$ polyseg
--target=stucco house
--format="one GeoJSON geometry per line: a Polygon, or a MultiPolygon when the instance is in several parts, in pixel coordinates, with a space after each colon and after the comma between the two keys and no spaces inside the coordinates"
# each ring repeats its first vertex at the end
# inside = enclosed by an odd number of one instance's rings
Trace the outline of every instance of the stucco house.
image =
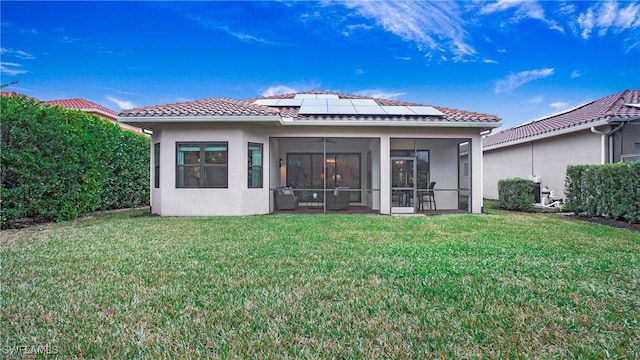
{"type": "Polygon", "coordinates": [[[539,180],[542,188],[546,187],[555,192],[558,198],[563,198],[567,165],[612,163],[640,159],[640,90],[626,90],[587,103],[569,110],[533,121],[483,137],[483,154],[484,192],[485,198],[498,199],[498,180],[519,177],[539,180]]]}
{"type": "Polygon", "coordinates": [[[326,92],[304,92],[248,100],[210,99],[132,109],[119,114],[118,121],[153,131],[151,146],[151,204],[153,214],[177,216],[184,215],[202,216],[266,214],[283,209],[276,196],[291,196],[284,209],[311,207],[327,211],[359,208],[382,214],[452,211],[481,212],[482,196],[481,134],[499,125],[499,117],[492,115],[392,100],[326,92]]]}
{"type": "Polygon", "coordinates": [[[141,128],[118,122],[117,117],[118,113],[113,110],[90,101],[82,98],[74,98],[70,99],[48,100],[43,102],[52,106],[60,106],[67,109],[74,109],[98,116],[120,126],[124,130],[131,131],[137,133],[144,133],[141,128]]]}

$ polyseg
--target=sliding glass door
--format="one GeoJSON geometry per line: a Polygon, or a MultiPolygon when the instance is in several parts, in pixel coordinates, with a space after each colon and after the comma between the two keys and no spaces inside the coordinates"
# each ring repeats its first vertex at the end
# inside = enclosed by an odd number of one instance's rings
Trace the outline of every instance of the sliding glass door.
{"type": "Polygon", "coordinates": [[[325,190],[332,190],[339,187],[352,189],[355,191],[350,191],[350,202],[361,202],[361,161],[359,153],[326,153],[326,159],[323,153],[288,153],[286,162],[287,170],[286,185],[300,191],[300,198],[304,200],[316,193],[315,199],[323,196],[325,190]]]}
{"type": "Polygon", "coordinates": [[[391,160],[392,167],[391,178],[392,182],[391,195],[392,197],[391,202],[392,206],[391,211],[393,213],[415,213],[416,195],[416,162],[414,157],[392,157],[391,160]]]}

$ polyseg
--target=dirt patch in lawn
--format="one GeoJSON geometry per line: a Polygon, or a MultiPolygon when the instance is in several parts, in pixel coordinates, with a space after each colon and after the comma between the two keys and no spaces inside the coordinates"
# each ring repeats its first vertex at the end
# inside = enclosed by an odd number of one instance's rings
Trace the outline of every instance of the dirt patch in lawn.
{"type": "Polygon", "coordinates": [[[609,218],[603,217],[595,217],[572,215],[567,216],[579,220],[590,222],[597,223],[604,225],[618,228],[622,228],[634,231],[640,232],[640,224],[637,223],[633,224],[624,221],[614,220],[609,218]]]}

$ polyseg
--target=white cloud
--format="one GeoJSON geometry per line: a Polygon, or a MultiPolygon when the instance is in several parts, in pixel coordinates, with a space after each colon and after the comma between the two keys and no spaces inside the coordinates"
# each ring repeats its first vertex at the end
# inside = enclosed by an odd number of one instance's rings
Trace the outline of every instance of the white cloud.
{"type": "Polygon", "coordinates": [[[632,51],[632,50],[636,48],[640,48],[640,41],[636,42],[632,44],[628,47],[627,47],[626,51],[627,53],[632,51]]]}
{"type": "Polygon", "coordinates": [[[491,59],[486,58],[482,60],[483,63],[492,64],[498,64],[498,61],[491,59]]]}
{"type": "Polygon", "coordinates": [[[119,99],[112,96],[106,96],[106,98],[110,101],[114,103],[122,109],[122,110],[135,108],[136,106],[132,101],[124,100],[119,99]]]}
{"type": "Polygon", "coordinates": [[[22,65],[17,63],[7,62],[0,62],[0,73],[10,76],[20,75],[23,74],[28,73],[28,71],[21,69],[22,65]]]}
{"type": "Polygon", "coordinates": [[[557,110],[559,110],[564,109],[568,107],[568,103],[567,102],[557,101],[555,102],[550,104],[551,107],[557,110]]]}
{"type": "Polygon", "coordinates": [[[291,87],[284,85],[276,85],[278,86],[273,86],[268,88],[264,91],[262,92],[261,96],[265,97],[278,95],[298,92],[297,90],[291,87]]]}
{"type": "Polygon", "coordinates": [[[575,70],[571,73],[570,77],[573,79],[575,78],[579,78],[581,75],[579,71],[575,70]]]}
{"type": "Polygon", "coordinates": [[[2,54],[24,60],[28,60],[35,59],[35,56],[32,55],[22,50],[18,50],[7,48],[0,48],[0,54],[2,54]]]}
{"type": "Polygon", "coordinates": [[[396,99],[406,94],[405,92],[388,92],[378,89],[370,89],[366,90],[363,90],[355,92],[356,95],[364,96],[369,97],[387,99],[396,99]]]}
{"type": "Polygon", "coordinates": [[[541,21],[548,25],[549,29],[555,30],[560,32],[564,32],[564,28],[559,25],[556,21],[547,19],[543,8],[538,2],[527,0],[498,0],[500,1],[489,3],[480,10],[480,14],[484,15],[513,10],[514,15],[511,17],[510,21],[516,23],[528,19],[533,19],[541,21]]]}
{"type": "Polygon", "coordinates": [[[350,25],[347,25],[346,28],[348,30],[343,31],[342,34],[347,37],[358,30],[363,31],[371,30],[374,26],[363,24],[354,24],[350,25]]]}
{"type": "Polygon", "coordinates": [[[553,74],[554,70],[553,68],[545,68],[543,69],[539,69],[524,71],[514,74],[510,74],[504,79],[496,81],[496,85],[494,89],[495,93],[509,92],[529,82],[539,79],[547,77],[553,74]]]}
{"type": "Polygon", "coordinates": [[[270,42],[262,38],[247,34],[240,33],[236,32],[228,31],[228,33],[240,40],[243,41],[252,41],[265,44],[270,43],[270,42]]]}
{"type": "Polygon", "coordinates": [[[541,96],[536,96],[526,101],[527,104],[538,104],[543,102],[544,100],[545,99],[541,96]]]}
{"type": "Polygon", "coordinates": [[[416,43],[421,51],[435,50],[444,51],[444,47],[453,54],[456,59],[477,54],[475,50],[467,41],[467,34],[463,27],[464,23],[459,11],[458,6],[455,2],[399,1],[388,0],[380,1],[368,1],[349,0],[332,4],[344,5],[355,10],[361,16],[373,20],[386,31],[395,35],[403,40],[416,43]]]}
{"type": "Polygon", "coordinates": [[[610,30],[617,33],[622,32],[626,30],[635,29],[640,27],[640,5],[634,2],[623,8],[619,8],[617,1],[607,1],[605,2],[595,2],[595,5],[590,7],[584,12],[579,15],[576,21],[581,30],[580,34],[582,38],[587,39],[591,37],[593,30],[597,31],[598,36],[605,36],[610,30]]]}
{"type": "Polygon", "coordinates": [[[394,59],[398,60],[409,61],[411,60],[411,57],[406,56],[406,57],[399,56],[395,56],[394,59]]]}

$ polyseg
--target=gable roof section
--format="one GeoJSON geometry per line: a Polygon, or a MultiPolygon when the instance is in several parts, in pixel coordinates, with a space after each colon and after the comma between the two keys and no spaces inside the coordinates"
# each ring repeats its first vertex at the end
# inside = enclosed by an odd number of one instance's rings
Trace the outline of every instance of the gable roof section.
{"type": "Polygon", "coordinates": [[[483,148],[496,148],[528,141],[538,137],[548,137],[568,132],[577,131],[586,127],[600,125],[613,121],[628,120],[640,117],[640,108],[636,105],[640,103],[640,90],[626,90],[593,101],[566,111],[516,126],[487,136],[483,138],[483,148]]]}
{"type": "Polygon", "coordinates": [[[90,113],[95,113],[109,118],[115,120],[118,114],[118,113],[110,109],[92,102],[85,99],[77,98],[70,99],[50,100],[43,102],[52,106],[61,106],[67,109],[74,109],[79,110],[90,113]]]}
{"type": "Polygon", "coordinates": [[[352,111],[326,113],[300,112],[301,104],[294,101],[285,102],[285,106],[275,106],[270,100],[294,99],[302,94],[307,99],[318,95],[322,99],[355,99],[375,101],[376,107],[418,107],[424,111],[427,107],[421,104],[338,93],[312,91],[300,93],[293,93],[245,100],[219,99],[209,99],[171,104],[145,107],[123,111],[119,116],[120,121],[131,123],[155,123],[161,121],[244,121],[257,120],[276,121],[281,124],[292,125],[319,125],[342,124],[352,125],[389,124],[435,124],[441,126],[475,126],[496,127],[500,119],[499,116],[433,106],[434,111],[428,115],[419,115],[411,111],[406,114],[399,111],[382,114],[356,114],[352,111]]]}

